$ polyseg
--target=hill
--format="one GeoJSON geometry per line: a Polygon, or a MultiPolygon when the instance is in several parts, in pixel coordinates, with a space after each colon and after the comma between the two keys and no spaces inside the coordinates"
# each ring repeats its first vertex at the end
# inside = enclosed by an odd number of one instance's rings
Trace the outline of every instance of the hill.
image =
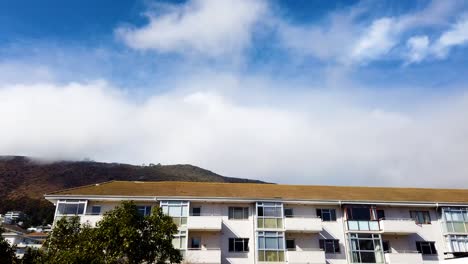
{"type": "Polygon", "coordinates": [[[143,166],[115,163],[108,163],[89,161],[68,161],[44,162],[21,156],[0,156],[0,202],[0,213],[10,210],[21,210],[32,216],[32,224],[38,224],[43,217],[50,221],[53,213],[53,206],[43,199],[43,194],[57,190],[113,180],[164,181],[232,182],[242,183],[247,182],[255,182],[260,183],[260,181],[222,176],[205,169],[190,165],[153,165],[143,166]]]}

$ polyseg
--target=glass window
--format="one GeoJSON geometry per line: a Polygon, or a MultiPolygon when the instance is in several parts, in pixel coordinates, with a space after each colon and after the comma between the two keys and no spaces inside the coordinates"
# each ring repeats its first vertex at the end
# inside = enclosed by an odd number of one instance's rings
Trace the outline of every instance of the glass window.
{"type": "Polygon", "coordinates": [[[195,207],[191,208],[191,216],[200,216],[201,214],[201,207],[195,207]]]}
{"type": "Polygon", "coordinates": [[[248,219],[249,215],[249,208],[247,207],[229,207],[228,210],[229,211],[228,218],[231,219],[240,220],[244,220],[248,219]]]}
{"type": "Polygon", "coordinates": [[[324,250],[326,254],[327,253],[340,253],[340,251],[339,240],[333,239],[321,239],[320,238],[319,243],[320,248],[324,250]]]}
{"type": "Polygon", "coordinates": [[[93,205],[91,208],[91,214],[94,215],[99,215],[101,212],[101,206],[99,205],[93,205]]]}
{"type": "Polygon", "coordinates": [[[380,209],[378,209],[376,210],[377,220],[381,220],[385,219],[385,214],[384,210],[380,209]]]}
{"type": "Polygon", "coordinates": [[[415,220],[416,224],[430,224],[431,222],[429,211],[410,211],[410,214],[411,218],[415,220]]]}
{"type": "Polygon", "coordinates": [[[381,245],[382,242],[380,234],[358,234],[352,233],[348,235],[349,239],[351,253],[352,262],[359,263],[384,263],[383,249],[381,245]]]}
{"type": "Polygon", "coordinates": [[[293,209],[291,208],[286,208],[285,207],[284,212],[285,217],[292,217],[294,216],[293,209]]]}
{"type": "Polygon", "coordinates": [[[286,239],[286,248],[289,250],[294,250],[296,249],[295,240],[293,239],[286,239]]]}
{"type": "Polygon", "coordinates": [[[283,216],[283,208],[282,203],[264,202],[257,202],[257,228],[270,228],[272,229],[283,228],[283,224],[282,220],[283,216]]]}
{"type": "Polygon", "coordinates": [[[347,213],[347,219],[350,220],[368,220],[366,221],[372,220],[372,213],[371,215],[372,208],[366,207],[352,207],[346,209],[347,213]]]}
{"type": "Polygon", "coordinates": [[[178,249],[182,249],[182,250],[186,248],[186,231],[179,231],[179,233],[175,235],[172,241],[174,248],[178,249]]]}
{"type": "Polygon", "coordinates": [[[137,206],[138,213],[143,216],[147,216],[151,214],[151,206],[137,206]]]}
{"type": "Polygon", "coordinates": [[[191,248],[194,249],[200,249],[201,247],[201,239],[198,237],[192,237],[191,240],[191,248]]]}
{"type": "Polygon", "coordinates": [[[284,261],[284,252],[285,248],[284,241],[284,232],[258,232],[258,261],[271,261],[273,262],[284,261]]]}
{"type": "Polygon", "coordinates": [[[249,239],[247,238],[229,238],[229,251],[232,252],[248,252],[249,250],[249,245],[248,247],[249,241],[249,239]]]}
{"type": "Polygon", "coordinates": [[[71,200],[67,200],[65,201],[59,201],[57,211],[58,209],[58,215],[79,215],[84,214],[84,209],[86,202],[87,201],[71,200]]]}
{"type": "Polygon", "coordinates": [[[437,254],[437,252],[435,246],[435,242],[429,241],[417,241],[416,243],[416,247],[418,252],[423,254],[424,255],[428,255],[437,254]]]}
{"type": "Polygon", "coordinates": [[[185,225],[187,222],[188,210],[188,202],[186,201],[161,201],[161,207],[164,213],[172,217],[172,218],[174,222],[177,226],[185,225]]]}
{"type": "Polygon", "coordinates": [[[322,221],[336,221],[336,210],[334,209],[316,209],[317,217],[318,217],[322,219],[322,221]]]}

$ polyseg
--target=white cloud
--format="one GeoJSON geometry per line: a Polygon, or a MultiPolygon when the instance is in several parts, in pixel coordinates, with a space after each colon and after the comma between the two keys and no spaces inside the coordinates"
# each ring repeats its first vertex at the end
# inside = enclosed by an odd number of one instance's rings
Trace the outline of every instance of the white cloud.
{"type": "Polygon", "coordinates": [[[143,163],[191,163],[229,176],[248,177],[283,183],[437,186],[468,187],[468,153],[466,113],[468,109],[468,95],[434,100],[420,98],[421,103],[404,111],[380,107],[387,98],[376,98],[358,90],[350,90],[345,93],[318,90],[313,93],[289,93],[288,99],[278,94],[278,101],[268,91],[259,93],[254,102],[245,103],[245,98],[252,98],[252,84],[272,86],[261,80],[246,81],[243,77],[229,75],[225,78],[200,78],[185,80],[183,90],[152,96],[139,103],[134,102],[118,90],[102,81],[61,85],[50,83],[30,85],[7,85],[0,87],[0,116],[2,123],[0,134],[0,148],[3,154],[31,155],[46,158],[61,158],[80,159],[86,157],[104,161],[143,163]],[[215,89],[226,83],[227,77],[238,98],[215,89]],[[373,101],[374,108],[366,106],[362,101],[373,101]]]}
{"type": "Polygon", "coordinates": [[[378,17],[363,21],[361,14],[370,15],[376,8],[370,3],[361,3],[345,11],[341,10],[328,14],[329,19],[322,23],[307,25],[293,25],[279,19],[279,32],[280,38],[286,48],[294,51],[296,55],[309,56],[315,57],[326,62],[337,62],[345,65],[362,63],[389,58],[401,59],[399,48],[392,54],[394,48],[405,42],[404,35],[416,29],[439,28],[447,26],[455,14],[459,13],[463,5],[463,1],[440,1],[434,0],[418,11],[390,17],[388,16],[378,17]]]}
{"type": "Polygon", "coordinates": [[[421,61],[428,55],[429,51],[429,38],[426,36],[412,36],[407,42],[407,46],[409,50],[408,57],[408,63],[416,63],[421,61]]]}
{"type": "Polygon", "coordinates": [[[432,43],[430,43],[427,36],[414,36],[409,39],[407,43],[408,49],[407,63],[417,63],[422,61],[430,57],[437,59],[445,59],[448,55],[453,47],[464,45],[468,43],[468,18],[459,20],[455,23],[447,30],[442,33],[439,38],[432,43]]]}
{"type": "Polygon", "coordinates": [[[434,45],[433,49],[436,56],[440,58],[445,58],[449,52],[452,47],[462,45],[468,43],[468,18],[459,21],[453,25],[451,29],[443,33],[434,45]]]}
{"type": "Polygon", "coordinates": [[[212,0],[191,0],[184,4],[167,7],[158,14],[151,12],[147,14],[149,23],[141,28],[129,27],[121,27],[117,29],[117,35],[124,40],[126,44],[135,49],[148,50],[155,50],[163,53],[170,52],[175,52],[187,54],[199,54],[211,56],[219,56],[233,53],[237,54],[250,44],[252,32],[256,24],[261,21],[267,11],[267,4],[261,0],[228,0],[224,1],[212,0]]]}
{"type": "Polygon", "coordinates": [[[350,56],[352,61],[361,61],[372,60],[378,58],[383,55],[389,52],[392,47],[396,44],[396,40],[393,35],[398,33],[394,31],[395,23],[393,19],[389,18],[383,18],[373,21],[372,23],[366,31],[357,42],[354,47],[352,51],[350,56]]]}

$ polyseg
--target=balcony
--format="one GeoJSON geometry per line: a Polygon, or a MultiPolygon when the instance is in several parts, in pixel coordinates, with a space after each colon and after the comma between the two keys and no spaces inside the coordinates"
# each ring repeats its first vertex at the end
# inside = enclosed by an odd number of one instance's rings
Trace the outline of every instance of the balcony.
{"type": "Polygon", "coordinates": [[[56,216],[54,220],[54,224],[59,220],[62,218],[66,218],[79,217],[80,223],[83,224],[88,224],[92,227],[95,227],[97,222],[98,222],[102,219],[103,215],[95,215],[87,214],[85,215],[60,215],[56,216]]]}
{"type": "Polygon", "coordinates": [[[221,231],[222,221],[222,217],[219,215],[202,215],[200,216],[192,216],[188,217],[187,223],[187,227],[189,230],[198,231],[221,231]]]}
{"type": "Polygon", "coordinates": [[[317,233],[322,231],[322,222],[320,218],[314,217],[308,217],[295,216],[291,217],[286,217],[284,223],[286,232],[292,232],[313,233],[317,233]]]}
{"type": "Polygon", "coordinates": [[[347,220],[347,231],[380,231],[379,221],[375,220],[347,220]]]}
{"type": "Polygon", "coordinates": [[[209,248],[207,249],[190,249],[186,250],[184,260],[184,262],[189,263],[207,263],[214,264],[221,263],[221,250],[218,248],[209,248]]]}
{"type": "Polygon", "coordinates": [[[385,257],[386,263],[393,264],[409,264],[407,263],[416,264],[422,264],[423,262],[422,254],[415,251],[410,252],[408,251],[409,252],[393,253],[385,253],[385,257]]]}
{"type": "Polygon", "coordinates": [[[98,222],[102,219],[103,215],[84,215],[80,216],[80,223],[83,224],[87,223],[88,224],[92,227],[95,227],[97,222],[98,222]]]}
{"type": "Polygon", "coordinates": [[[417,233],[421,227],[417,225],[413,219],[385,219],[380,221],[380,228],[384,234],[388,234],[405,235],[417,233]]]}
{"type": "Polygon", "coordinates": [[[323,250],[319,249],[307,249],[305,248],[300,251],[287,251],[287,257],[288,263],[299,263],[320,264],[325,264],[326,262],[325,257],[325,253],[323,250]]]}

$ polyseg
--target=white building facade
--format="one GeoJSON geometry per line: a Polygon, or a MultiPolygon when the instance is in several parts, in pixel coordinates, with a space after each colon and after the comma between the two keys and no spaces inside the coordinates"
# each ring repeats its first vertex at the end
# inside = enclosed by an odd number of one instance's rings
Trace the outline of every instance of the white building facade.
{"type": "Polygon", "coordinates": [[[268,263],[327,263],[331,264],[352,263],[397,263],[404,264],[441,263],[468,255],[468,190],[453,190],[349,187],[210,183],[165,182],[111,182],[102,184],[62,191],[46,195],[47,199],[56,205],[56,218],[73,215],[80,215],[81,222],[95,225],[107,210],[111,210],[123,200],[134,200],[142,214],[149,214],[153,207],[161,207],[164,212],[173,218],[180,230],[173,240],[174,246],[182,251],[186,263],[228,263],[233,264],[268,263]]]}

